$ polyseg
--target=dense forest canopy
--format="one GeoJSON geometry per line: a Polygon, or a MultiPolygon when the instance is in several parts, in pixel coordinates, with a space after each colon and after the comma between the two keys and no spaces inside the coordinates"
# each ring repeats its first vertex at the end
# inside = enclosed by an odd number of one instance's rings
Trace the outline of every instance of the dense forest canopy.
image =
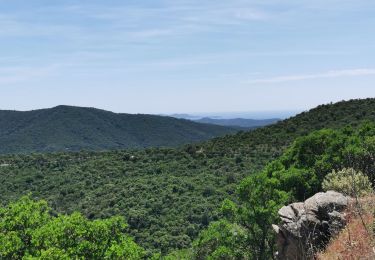
{"type": "MultiPolygon", "coordinates": [[[[33,198],[47,199],[54,213],[70,214],[77,210],[90,219],[106,218],[116,215],[125,217],[129,226],[128,232],[145,250],[165,254],[175,249],[188,248],[192,245],[195,250],[183,253],[205,256],[227,252],[234,249],[240,257],[243,252],[242,246],[254,256],[265,257],[272,251],[272,236],[269,232],[269,224],[275,220],[275,210],[284,203],[307,196],[320,189],[321,179],[328,171],[347,163],[345,153],[349,148],[356,151],[353,155],[359,163],[366,162],[366,157],[359,151],[366,151],[363,143],[369,143],[373,134],[373,124],[363,125],[364,121],[375,121],[375,99],[365,99],[325,105],[270,126],[252,131],[218,138],[206,142],[175,148],[137,150],[19,155],[5,155],[0,157],[0,198],[3,205],[31,192],[33,198]],[[242,242],[234,243],[241,248],[229,248],[234,241],[225,237],[227,246],[222,244],[212,245],[209,235],[216,241],[222,241],[215,236],[217,228],[224,230],[230,235],[233,229],[244,235],[242,242]],[[308,135],[312,132],[326,128],[333,128],[308,135]],[[319,140],[328,140],[323,147],[319,140]],[[291,149],[285,149],[297,139],[291,149]],[[252,249],[246,248],[251,240],[252,249]],[[300,191],[293,187],[304,187],[300,191]],[[253,211],[248,210],[255,203],[253,211]],[[261,203],[268,206],[262,209],[261,203]],[[245,219],[253,221],[250,225],[245,219]],[[210,226],[204,233],[200,232],[210,226]],[[273,159],[279,159],[269,164],[273,159]]],[[[364,165],[355,166],[367,172],[364,165]]]]}

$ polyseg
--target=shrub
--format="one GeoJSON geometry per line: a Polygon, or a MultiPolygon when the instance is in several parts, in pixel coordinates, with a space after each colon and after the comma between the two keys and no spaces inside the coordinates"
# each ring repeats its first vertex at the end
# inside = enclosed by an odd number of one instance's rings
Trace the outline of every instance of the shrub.
{"type": "Polygon", "coordinates": [[[336,171],[334,170],[330,173],[326,175],[325,179],[323,180],[322,187],[325,191],[330,190],[334,190],[350,196],[363,196],[373,192],[369,178],[360,171],[356,171],[352,168],[345,168],[340,171],[336,171]]]}
{"type": "Polygon", "coordinates": [[[0,207],[0,259],[142,259],[145,251],[140,247],[129,237],[124,233],[127,226],[123,217],[114,217],[107,219],[90,221],[84,217],[79,213],[74,213],[70,215],[64,215],[52,216],[46,201],[34,201],[29,196],[25,196],[6,207],[0,207]]]}
{"type": "Polygon", "coordinates": [[[246,247],[247,245],[247,236],[244,228],[236,224],[231,223],[225,220],[221,220],[216,222],[212,222],[207,229],[201,232],[198,238],[194,241],[193,245],[193,249],[194,259],[208,259],[212,260],[217,259],[229,259],[227,260],[236,259],[249,259],[249,255],[250,253],[246,247]]]}

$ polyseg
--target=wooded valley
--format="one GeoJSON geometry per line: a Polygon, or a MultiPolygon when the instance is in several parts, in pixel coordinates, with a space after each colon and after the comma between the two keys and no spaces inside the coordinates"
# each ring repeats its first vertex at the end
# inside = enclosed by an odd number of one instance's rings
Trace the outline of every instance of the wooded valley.
{"type": "MultiPolygon", "coordinates": [[[[143,250],[134,244],[129,245],[135,253],[133,259],[145,258],[190,259],[270,259],[274,250],[274,236],[270,226],[277,221],[277,210],[287,203],[304,199],[321,190],[324,177],[333,170],[351,167],[363,172],[374,185],[375,119],[375,99],[365,99],[323,105],[309,111],[267,127],[217,138],[199,143],[186,145],[176,148],[150,148],[143,150],[126,150],[95,152],[89,151],[57,153],[13,154],[0,156],[0,196],[3,207],[0,213],[0,224],[10,214],[7,205],[26,195],[31,197],[21,200],[20,210],[33,203],[30,199],[46,200],[51,208],[43,210],[44,214],[58,217],[50,223],[66,217],[58,214],[74,214],[70,218],[78,217],[84,226],[91,221],[119,216],[126,220],[128,227],[121,228],[121,232],[125,231],[143,250]],[[87,220],[83,219],[74,212],[80,212],[87,220]]],[[[24,245],[17,251],[0,251],[0,256],[10,256],[5,252],[12,252],[20,257],[27,253],[36,256],[45,249],[36,249],[32,252],[24,245]]],[[[68,253],[60,245],[55,247],[67,257],[84,256],[84,252],[68,253]]],[[[10,239],[11,233],[2,232],[0,241],[10,239]]],[[[127,240],[127,236],[113,242],[113,248],[127,240]]],[[[35,230],[49,233],[48,228],[36,225],[35,230]]],[[[23,234],[18,237],[23,242],[23,234]]]]}

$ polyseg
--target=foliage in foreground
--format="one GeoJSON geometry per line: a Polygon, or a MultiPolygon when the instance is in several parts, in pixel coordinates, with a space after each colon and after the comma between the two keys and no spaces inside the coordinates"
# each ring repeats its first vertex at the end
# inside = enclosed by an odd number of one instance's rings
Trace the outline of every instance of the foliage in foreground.
{"type": "Polygon", "coordinates": [[[79,213],[74,213],[71,215],[64,215],[52,216],[50,213],[51,210],[45,201],[35,201],[26,196],[18,201],[0,209],[0,259],[7,259],[112,259],[116,258],[129,259],[141,259],[144,254],[144,250],[136,244],[125,233],[127,226],[122,217],[113,217],[109,219],[90,221],[85,218],[79,213]]]}

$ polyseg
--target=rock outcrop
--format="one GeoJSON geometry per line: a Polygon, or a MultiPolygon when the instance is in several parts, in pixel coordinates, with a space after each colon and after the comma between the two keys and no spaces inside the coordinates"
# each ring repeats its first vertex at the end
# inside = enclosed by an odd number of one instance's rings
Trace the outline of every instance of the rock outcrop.
{"type": "Polygon", "coordinates": [[[281,221],[279,225],[272,225],[277,235],[277,245],[278,251],[276,255],[278,259],[294,260],[301,259],[313,259],[315,252],[325,246],[331,237],[338,233],[345,225],[345,210],[348,206],[349,198],[337,192],[331,191],[324,193],[318,193],[304,202],[294,203],[283,207],[278,211],[281,221]]]}

